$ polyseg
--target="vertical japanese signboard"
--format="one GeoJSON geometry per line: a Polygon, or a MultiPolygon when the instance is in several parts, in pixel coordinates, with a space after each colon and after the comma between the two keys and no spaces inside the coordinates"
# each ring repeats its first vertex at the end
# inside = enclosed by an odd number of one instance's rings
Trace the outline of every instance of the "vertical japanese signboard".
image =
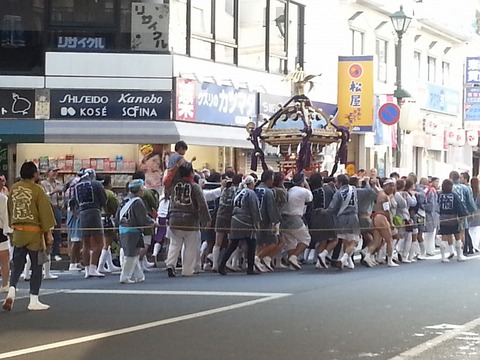
{"type": "Polygon", "coordinates": [[[131,46],[132,50],[143,51],[168,51],[169,23],[169,4],[151,4],[135,2],[132,3],[131,46]]]}
{"type": "Polygon", "coordinates": [[[338,67],[338,111],[337,124],[342,127],[349,128],[354,132],[368,132],[373,131],[373,123],[374,115],[373,111],[374,105],[373,76],[373,56],[340,56],[338,67]]]}
{"type": "Polygon", "coordinates": [[[466,62],[466,66],[465,73],[466,77],[465,79],[465,83],[471,85],[480,84],[480,57],[467,57],[466,62]]]}

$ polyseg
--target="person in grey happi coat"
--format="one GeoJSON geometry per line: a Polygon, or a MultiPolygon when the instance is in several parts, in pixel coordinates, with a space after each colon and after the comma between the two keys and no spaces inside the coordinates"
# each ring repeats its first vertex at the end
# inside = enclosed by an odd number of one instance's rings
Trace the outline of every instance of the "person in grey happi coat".
{"type": "Polygon", "coordinates": [[[274,173],[272,170],[267,170],[262,173],[261,182],[254,190],[258,197],[261,215],[260,227],[258,232],[256,234],[258,252],[255,258],[255,268],[260,271],[263,272],[267,270],[272,271],[271,258],[276,250],[278,239],[276,235],[276,225],[280,223],[281,218],[272,188],[273,187],[274,173]]]}
{"type": "Polygon", "coordinates": [[[143,229],[153,225],[158,225],[148,214],[144,203],[141,199],[143,191],[142,189],[144,182],[140,179],[130,181],[128,187],[130,192],[118,209],[115,217],[116,221],[119,225],[120,243],[124,251],[125,257],[120,277],[120,283],[129,284],[139,282],[143,282],[145,278],[139,261],[140,251],[144,247],[143,234],[143,229]]]}
{"type": "Polygon", "coordinates": [[[333,197],[332,202],[331,202],[327,211],[333,214],[335,221],[335,226],[338,239],[343,241],[344,254],[340,261],[340,270],[346,264],[349,268],[354,269],[354,264],[351,257],[360,239],[360,227],[358,215],[358,200],[357,189],[353,186],[349,185],[349,179],[347,175],[339,175],[337,178],[337,182],[340,187],[333,197]]]}
{"type": "Polygon", "coordinates": [[[254,235],[254,231],[259,228],[261,218],[258,198],[254,191],[255,184],[255,180],[252,176],[248,175],[243,178],[240,188],[234,199],[234,207],[231,226],[229,245],[220,263],[218,271],[222,275],[226,275],[226,264],[228,260],[237,247],[241,240],[245,240],[248,248],[247,253],[247,261],[248,265],[247,272],[248,275],[254,275],[254,264],[256,245],[256,241],[254,235]]]}

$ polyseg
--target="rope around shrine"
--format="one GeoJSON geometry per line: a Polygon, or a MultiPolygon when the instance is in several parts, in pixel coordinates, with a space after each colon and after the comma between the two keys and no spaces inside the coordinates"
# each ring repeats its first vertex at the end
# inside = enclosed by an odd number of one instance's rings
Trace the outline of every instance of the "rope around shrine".
{"type": "MultiPolygon", "coordinates": [[[[168,228],[187,231],[210,230],[226,232],[235,231],[244,231],[267,232],[273,232],[277,230],[274,227],[266,229],[254,228],[250,229],[246,228],[223,228],[212,226],[197,227],[193,226],[171,226],[165,225],[156,226],[162,228],[168,228]]],[[[451,218],[446,220],[440,220],[433,222],[429,222],[409,224],[403,224],[398,226],[380,227],[360,227],[355,229],[362,232],[366,232],[376,230],[389,229],[395,228],[400,229],[409,227],[409,228],[418,226],[435,225],[445,222],[452,222],[451,218]]],[[[52,231],[70,231],[77,230],[82,231],[119,230],[119,227],[97,228],[69,228],[62,227],[58,228],[53,228],[52,231]]],[[[345,230],[345,228],[312,229],[309,228],[309,232],[313,233],[324,232],[330,232],[332,231],[336,232],[345,230]]],[[[474,215],[468,215],[463,217],[456,217],[459,224],[463,221],[474,217],[474,215]]],[[[124,227],[122,228],[135,229],[151,229],[155,226],[138,226],[136,227],[124,227]]],[[[294,231],[299,229],[287,229],[290,231],[294,231]]],[[[280,233],[282,230],[280,227],[280,233]]]]}

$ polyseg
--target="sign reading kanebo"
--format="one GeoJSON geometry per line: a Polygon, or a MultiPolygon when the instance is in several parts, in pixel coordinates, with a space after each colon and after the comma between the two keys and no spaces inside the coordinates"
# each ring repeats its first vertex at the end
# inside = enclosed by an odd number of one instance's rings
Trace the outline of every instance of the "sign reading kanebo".
{"type": "Polygon", "coordinates": [[[51,90],[51,119],[112,119],[117,120],[121,119],[140,120],[161,120],[170,119],[170,114],[171,92],[109,91],[81,91],[51,90]]]}

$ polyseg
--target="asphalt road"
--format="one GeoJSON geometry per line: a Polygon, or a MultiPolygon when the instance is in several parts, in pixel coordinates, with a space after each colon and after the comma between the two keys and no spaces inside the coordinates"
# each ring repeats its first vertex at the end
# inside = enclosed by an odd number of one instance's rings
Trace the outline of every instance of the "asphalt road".
{"type": "Polygon", "coordinates": [[[258,276],[231,274],[224,276],[208,273],[186,278],[168,278],[165,271],[155,270],[146,274],[146,281],[140,284],[122,285],[118,283],[118,275],[109,275],[103,279],[84,279],[80,273],[58,272],[59,280],[44,281],[40,300],[51,305],[51,309],[43,312],[27,312],[28,283],[21,281],[18,297],[11,312],[0,313],[0,359],[10,358],[39,360],[50,359],[141,359],[154,358],[174,360],[203,359],[239,360],[302,359],[340,360],[355,359],[436,359],[480,359],[480,261],[480,257],[471,257],[467,262],[442,264],[437,258],[393,268],[384,266],[368,269],[359,266],[354,270],[317,270],[310,263],[297,272],[286,270],[258,276]]]}

